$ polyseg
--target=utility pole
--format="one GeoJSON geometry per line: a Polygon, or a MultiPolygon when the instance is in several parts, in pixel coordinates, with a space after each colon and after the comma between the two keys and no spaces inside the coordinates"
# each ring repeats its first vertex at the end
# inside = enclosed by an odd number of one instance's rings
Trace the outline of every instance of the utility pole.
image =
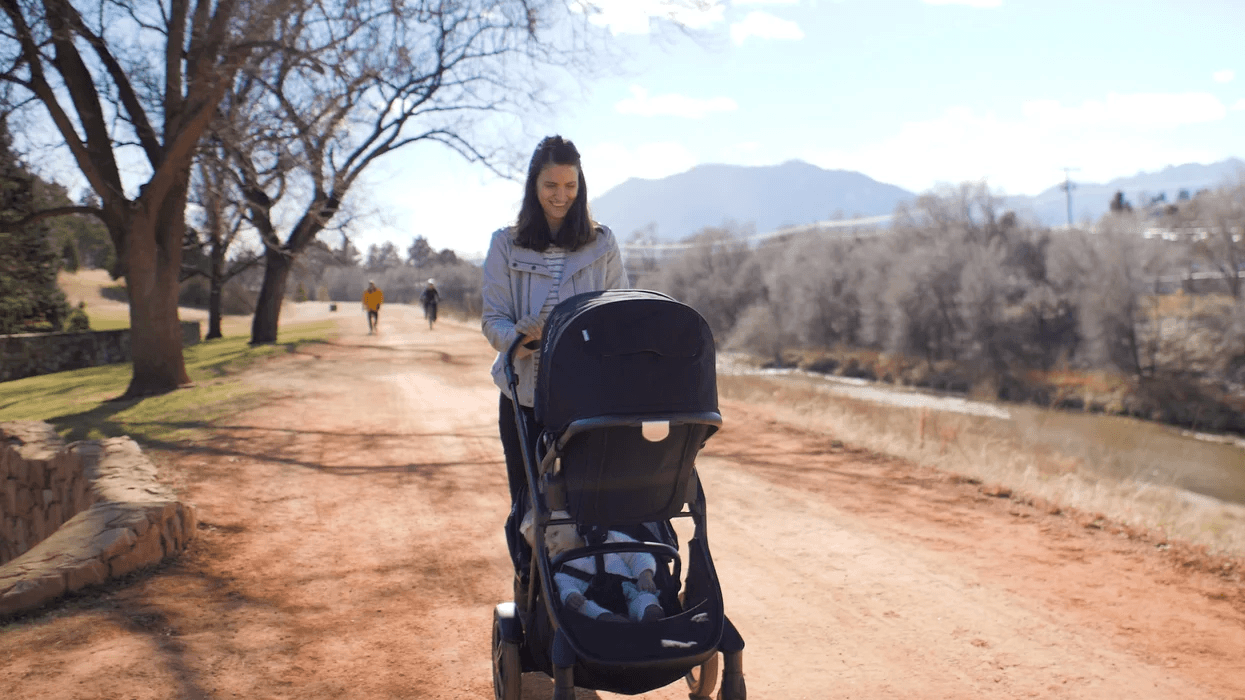
{"type": "Polygon", "coordinates": [[[1071,193],[1075,185],[1070,179],[1070,172],[1079,170],[1079,168],[1073,167],[1064,167],[1065,175],[1065,183],[1060,187],[1066,192],[1067,208],[1067,221],[1069,229],[1072,227],[1073,222],[1071,193]]]}

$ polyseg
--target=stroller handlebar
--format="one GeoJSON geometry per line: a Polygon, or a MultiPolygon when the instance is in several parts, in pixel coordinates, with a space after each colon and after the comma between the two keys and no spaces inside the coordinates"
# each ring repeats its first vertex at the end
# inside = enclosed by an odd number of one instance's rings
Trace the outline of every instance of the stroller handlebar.
{"type": "Polygon", "coordinates": [[[576,548],[559,553],[550,561],[550,568],[555,571],[567,562],[582,558],[597,555],[614,554],[628,552],[636,552],[654,554],[678,563],[680,559],[677,549],[664,543],[653,542],[634,541],[636,542],[612,542],[576,548]]]}
{"type": "Polygon", "coordinates": [[[511,398],[516,403],[514,412],[518,436],[528,483],[529,504],[535,512],[544,515],[548,512],[543,503],[543,499],[537,497],[535,485],[540,482],[536,466],[534,444],[525,424],[522,411],[517,402],[519,381],[514,366],[515,354],[528,336],[519,334],[511,344],[506,353],[504,367],[504,371],[511,398]]]}
{"type": "Polygon", "coordinates": [[[511,392],[512,397],[517,395],[518,378],[514,366],[515,355],[526,337],[525,335],[519,334],[512,343],[507,351],[505,358],[504,370],[505,376],[511,392]]]}

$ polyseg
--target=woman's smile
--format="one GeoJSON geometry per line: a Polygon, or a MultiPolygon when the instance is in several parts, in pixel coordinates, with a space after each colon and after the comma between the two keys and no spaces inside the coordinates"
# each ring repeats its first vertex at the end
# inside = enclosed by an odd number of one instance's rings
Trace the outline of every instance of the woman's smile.
{"type": "Polygon", "coordinates": [[[546,217],[550,231],[557,231],[577,196],[579,187],[579,169],[573,165],[551,164],[544,167],[538,176],[537,185],[538,200],[546,217]]]}

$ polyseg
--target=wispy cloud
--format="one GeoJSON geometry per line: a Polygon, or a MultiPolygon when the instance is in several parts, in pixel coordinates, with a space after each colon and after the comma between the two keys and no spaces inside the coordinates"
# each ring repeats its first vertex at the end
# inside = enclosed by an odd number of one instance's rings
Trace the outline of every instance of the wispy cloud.
{"type": "MultiPolygon", "coordinates": [[[[1164,163],[1210,162],[1223,156],[1218,152],[1183,145],[1170,135],[1199,124],[1226,118],[1226,108],[1210,95],[1113,95],[1067,107],[1055,101],[1026,102],[1017,118],[1003,118],[992,112],[982,113],[966,107],[949,108],[937,119],[906,123],[890,138],[849,149],[838,149],[805,155],[809,160],[823,167],[859,170],[884,181],[919,192],[938,181],[951,182],[985,180],[1009,194],[1036,194],[1060,180],[1063,166],[1079,166],[1082,178],[1091,181],[1105,181],[1164,163]]],[[[1232,107],[1245,109],[1245,99],[1232,107]]]]}
{"type": "Polygon", "coordinates": [[[961,5],[980,8],[989,8],[1000,7],[1002,4],[1002,0],[923,0],[926,4],[943,6],[944,5],[961,5]]]}
{"type": "Polygon", "coordinates": [[[774,5],[798,5],[801,0],[734,0],[732,5],[737,7],[741,6],[774,5]]]}
{"type": "Polygon", "coordinates": [[[733,42],[738,46],[750,37],[778,40],[801,40],[805,35],[796,22],[783,19],[762,11],[752,11],[744,19],[731,25],[730,34],[733,42]]]}
{"type": "Polygon", "coordinates": [[[1145,93],[1123,94],[1109,93],[1104,100],[1088,100],[1077,106],[1064,106],[1056,100],[1036,100],[1023,104],[1023,113],[1030,120],[1051,127],[1111,126],[1138,129],[1166,128],[1185,124],[1202,123],[1220,120],[1226,116],[1226,109],[1219,99],[1207,93],[1145,93]]]}
{"type": "Polygon", "coordinates": [[[693,119],[700,119],[714,112],[728,112],[737,110],[738,106],[735,100],[725,97],[702,99],[677,94],[651,95],[641,86],[630,86],[631,96],[616,103],[615,108],[619,113],[650,117],[655,116],[672,116],[693,119]]]}
{"type": "Polygon", "coordinates": [[[1241,98],[1234,103],[1231,108],[1234,111],[1240,111],[1245,110],[1245,98],[1241,98]]]}
{"type": "Polygon", "coordinates": [[[667,19],[691,29],[701,29],[724,22],[725,4],[720,0],[710,0],[706,2],[697,0],[580,0],[574,3],[575,9],[587,15],[592,23],[608,28],[613,34],[646,34],[650,32],[653,19],[667,19]]]}
{"type": "Polygon", "coordinates": [[[1213,78],[1216,83],[1228,83],[1234,81],[1235,74],[1233,70],[1229,69],[1223,69],[1225,70],[1220,70],[1213,73],[1213,78]]]}

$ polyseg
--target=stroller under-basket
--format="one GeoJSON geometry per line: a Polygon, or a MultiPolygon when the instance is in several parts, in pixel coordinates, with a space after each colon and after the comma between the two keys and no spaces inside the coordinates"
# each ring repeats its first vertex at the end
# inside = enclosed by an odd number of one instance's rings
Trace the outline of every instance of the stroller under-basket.
{"type": "MultiPolygon", "coordinates": [[[[519,700],[522,671],[541,671],[553,678],[553,700],[572,700],[575,687],[638,695],[686,678],[692,699],[708,698],[718,681],[719,651],[722,661],[720,700],[746,700],[742,663],[743,639],[724,614],[721,591],[707,543],[706,500],[693,464],[698,451],[722,423],[718,409],[713,338],[699,313],[661,293],[638,290],[614,290],[577,295],[554,308],[543,330],[535,399],[536,427],[515,411],[528,485],[525,506],[531,509],[535,546],[530,548],[520,536],[510,538],[516,563],[515,600],[495,607],[492,639],[496,700],[519,700]],[[655,578],[663,615],[657,620],[619,622],[594,619],[562,607],[553,575],[570,561],[622,552],[646,552],[658,562],[655,578]],[[551,558],[545,544],[546,527],[570,522],[585,536],[586,544],[551,558]],[[694,530],[681,555],[673,518],[690,518],[694,530]],[[631,541],[600,541],[608,529],[625,533],[631,541]]],[[[516,342],[507,354],[506,371],[512,395],[517,395],[516,342]]]]}

